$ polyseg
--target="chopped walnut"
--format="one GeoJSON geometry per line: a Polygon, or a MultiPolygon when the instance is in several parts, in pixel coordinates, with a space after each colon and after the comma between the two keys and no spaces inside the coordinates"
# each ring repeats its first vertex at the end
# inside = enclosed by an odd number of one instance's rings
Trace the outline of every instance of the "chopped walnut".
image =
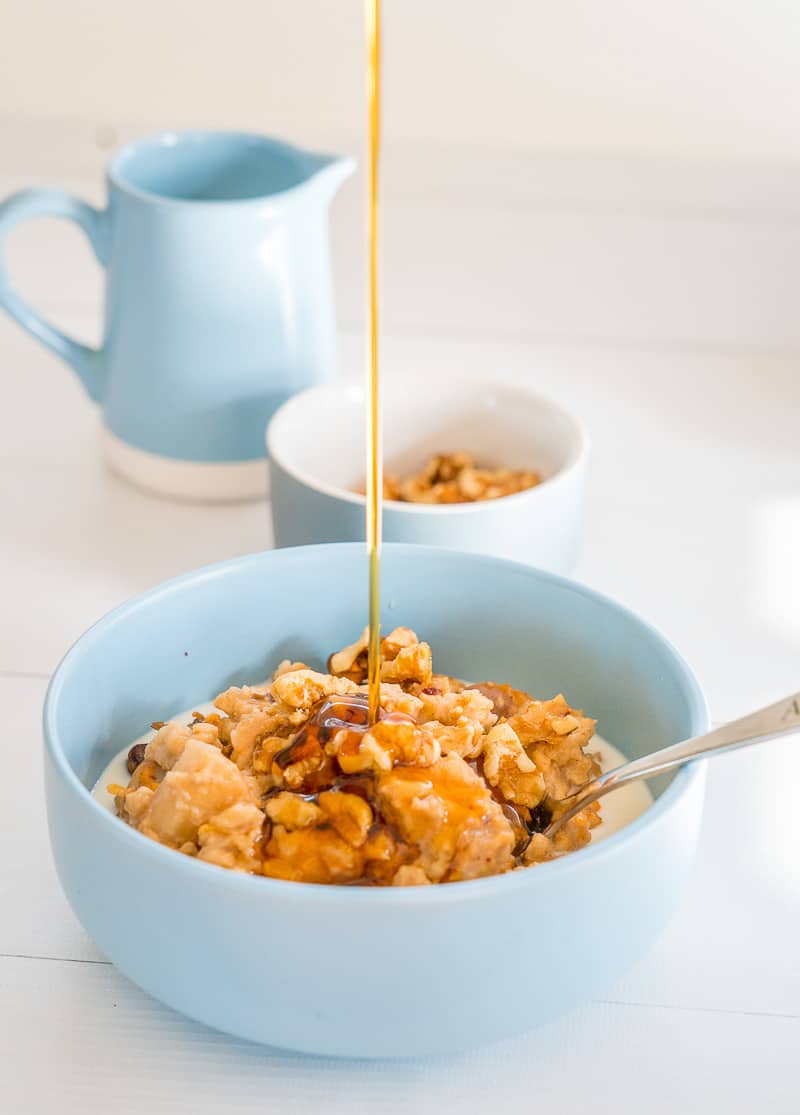
{"type": "Polygon", "coordinates": [[[375,885],[389,885],[398,869],[410,855],[410,849],[404,844],[396,839],[388,825],[374,823],[361,850],[364,860],[364,877],[375,885]]]}
{"type": "MultiPolygon", "coordinates": [[[[402,665],[395,668],[391,665],[402,651],[417,646],[419,641],[415,632],[408,628],[396,628],[381,640],[380,646],[383,680],[401,681],[406,680],[406,674],[415,668],[419,671],[420,667],[407,657],[402,665]]],[[[365,628],[358,640],[330,656],[328,660],[328,669],[330,674],[348,679],[358,683],[365,683],[367,674],[368,646],[369,628],[365,628]]],[[[424,655],[424,651],[416,653],[424,655]]]]}
{"type": "Polygon", "coordinates": [[[315,826],[323,820],[323,810],[316,804],[296,794],[287,791],[278,793],[267,800],[265,804],[265,811],[270,820],[281,825],[289,831],[315,826]]]}
{"type": "MultiPolygon", "coordinates": [[[[381,708],[390,713],[398,712],[416,721],[422,707],[420,699],[413,694],[404,690],[401,685],[382,682],[381,687],[381,708]]],[[[366,686],[363,690],[366,696],[366,686]]]]}
{"type": "Polygon", "coordinates": [[[125,790],[125,793],[116,797],[117,808],[120,813],[130,823],[138,827],[148,810],[155,790],[142,785],[137,788],[125,790]]]}
{"type": "Polygon", "coordinates": [[[383,661],[393,661],[398,655],[403,650],[419,644],[418,636],[412,629],[405,627],[399,627],[394,629],[381,640],[381,656],[383,661]]]}
{"type": "Polygon", "coordinates": [[[328,753],[336,756],[339,765],[346,774],[368,771],[388,771],[396,764],[428,767],[439,758],[440,750],[437,742],[425,729],[415,724],[403,721],[381,720],[354,741],[347,731],[339,732],[327,746],[328,753]]]}
{"type": "Polygon", "coordinates": [[[534,834],[523,854],[522,859],[526,865],[543,862],[570,851],[576,850],[587,845],[591,839],[591,830],[601,823],[599,803],[593,803],[557,830],[552,838],[540,833],[534,834]]]}
{"type": "Polygon", "coordinates": [[[356,642],[331,655],[328,660],[328,670],[330,674],[347,677],[355,682],[362,682],[366,666],[366,656],[368,648],[368,639],[369,629],[365,628],[360,637],[356,642]]]}
{"type": "Polygon", "coordinates": [[[467,879],[509,870],[513,865],[512,852],[515,840],[511,826],[481,778],[457,755],[451,753],[429,768],[397,767],[379,776],[377,786],[378,801],[385,816],[396,827],[404,841],[418,849],[418,864],[431,881],[467,879]]]}
{"type": "Polygon", "coordinates": [[[460,452],[433,455],[420,472],[401,479],[387,474],[384,479],[384,499],[398,501],[424,503],[460,503],[490,500],[517,493],[538,485],[542,479],[540,474],[532,470],[501,468],[477,468],[470,454],[460,452]]]}
{"type": "Polygon", "coordinates": [[[373,819],[373,813],[369,804],[361,797],[356,794],[336,791],[325,791],[318,796],[319,808],[341,837],[354,847],[361,847],[366,841],[373,819]]]}
{"type": "Polygon", "coordinates": [[[507,801],[532,808],[539,804],[545,795],[545,779],[525,751],[517,735],[506,721],[492,728],[487,735],[483,753],[483,772],[487,782],[500,791],[507,801]]]}
{"type": "Polygon", "coordinates": [[[570,709],[563,695],[560,694],[548,701],[531,700],[510,720],[523,744],[546,742],[556,743],[568,736],[571,744],[582,747],[586,745],[594,733],[595,721],[583,716],[583,712],[570,709]]]}
{"type": "Polygon", "coordinates": [[[493,710],[492,701],[477,690],[466,690],[436,694],[427,694],[423,689],[418,696],[422,703],[422,708],[419,717],[420,722],[437,721],[443,724],[454,726],[466,723],[476,723],[483,731],[494,725],[498,719],[493,710]]]}
{"type": "Polygon", "coordinates": [[[273,757],[270,772],[273,785],[286,788],[296,792],[302,791],[306,786],[307,780],[325,769],[327,757],[323,749],[319,747],[309,749],[297,759],[282,768],[277,760],[277,756],[273,757]]]}
{"type": "MultiPolygon", "coordinates": [[[[410,628],[398,627],[383,638],[379,720],[369,724],[366,684],[366,634],[330,657],[327,674],[288,659],[279,665],[269,684],[228,688],[216,698],[213,714],[194,714],[190,724],[155,722],[151,741],[131,748],[128,786],[111,785],[119,817],[146,835],[182,853],[223,867],[277,879],[344,885],[411,886],[478,878],[555,857],[587,844],[600,820],[599,804],[588,807],[549,838],[538,832],[524,845],[533,809],[558,814],[560,801],[599,770],[597,759],[587,749],[595,723],[560,696],[541,702],[512,687],[489,682],[471,686],[446,674],[434,674],[431,648],[410,628]]],[[[469,493],[480,480],[480,471],[465,465],[443,484],[457,483],[469,493]]]]}
{"type": "Polygon", "coordinates": [[[307,720],[307,710],[296,709],[280,701],[274,701],[246,713],[231,727],[228,733],[231,759],[243,770],[255,765],[254,756],[256,751],[263,755],[265,741],[275,738],[282,739],[285,746],[286,740],[307,720]]]}
{"type": "Polygon", "coordinates": [[[355,848],[346,841],[332,828],[312,828],[290,831],[276,824],[266,845],[262,873],[271,877],[315,883],[349,883],[360,879],[364,868],[364,857],[360,850],[355,848]]]}
{"type": "Polygon", "coordinates": [[[289,706],[296,709],[307,709],[325,697],[333,695],[349,695],[358,693],[358,686],[348,679],[319,673],[306,668],[288,670],[275,679],[272,684],[272,690],[275,696],[289,706]]]}
{"type": "Polygon", "coordinates": [[[267,777],[269,786],[274,784],[271,773],[274,757],[287,746],[288,736],[267,736],[259,739],[253,750],[251,761],[253,770],[256,775],[267,777]]]}
{"type": "Polygon", "coordinates": [[[164,770],[172,769],[182,754],[189,740],[196,739],[211,745],[219,746],[219,729],[214,723],[199,722],[187,727],[174,722],[169,722],[160,727],[153,738],[147,745],[144,758],[151,760],[164,770]]]}
{"type": "Polygon", "coordinates": [[[595,721],[583,716],[582,712],[570,709],[561,694],[549,701],[531,700],[523,710],[508,721],[522,743],[527,753],[544,777],[547,795],[557,800],[567,796],[600,771],[593,757],[582,750],[594,733],[595,721]]]}
{"type": "Polygon", "coordinates": [[[420,866],[415,865],[403,865],[396,872],[392,880],[392,885],[397,886],[407,886],[430,885],[431,881],[420,866]]]}
{"type": "Polygon", "coordinates": [[[268,688],[245,686],[241,687],[231,687],[216,697],[214,706],[234,720],[238,720],[249,713],[262,710],[266,704],[271,703],[274,699],[268,688]]]}
{"type": "Polygon", "coordinates": [[[432,658],[430,646],[426,643],[416,643],[399,650],[395,658],[382,663],[381,674],[382,681],[403,683],[404,682],[415,682],[424,686],[429,683],[432,673],[432,658]]]}
{"type": "Polygon", "coordinates": [[[534,833],[531,838],[523,854],[523,862],[530,864],[545,862],[555,857],[555,851],[552,840],[541,833],[534,833]]]}
{"type": "Polygon", "coordinates": [[[474,721],[464,720],[455,725],[448,725],[442,724],[437,721],[430,721],[425,723],[425,729],[438,743],[442,754],[454,752],[465,759],[477,758],[482,752],[486,738],[480,724],[474,721]]]}
{"type": "Polygon", "coordinates": [[[248,872],[258,871],[260,867],[259,845],[264,817],[263,812],[251,803],[239,802],[216,814],[213,818],[198,828],[198,858],[225,868],[248,872]]]}
{"type": "Polygon", "coordinates": [[[507,719],[515,715],[527,706],[531,700],[529,695],[508,685],[502,685],[494,683],[484,682],[464,687],[468,689],[477,690],[492,701],[493,711],[498,717],[507,719]]]}
{"type": "Polygon", "coordinates": [[[196,842],[199,827],[230,806],[239,802],[252,802],[253,795],[250,783],[234,764],[212,745],[192,738],[186,745],[179,759],[158,786],[139,825],[142,832],[162,842],[177,847],[188,841],[196,842]]]}

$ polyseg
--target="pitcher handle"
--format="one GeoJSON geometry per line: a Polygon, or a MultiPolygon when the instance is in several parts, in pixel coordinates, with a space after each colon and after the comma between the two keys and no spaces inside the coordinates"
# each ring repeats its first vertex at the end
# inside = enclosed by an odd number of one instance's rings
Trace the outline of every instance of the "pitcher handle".
{"type": "Polygon", "coordinates": [[[101,265],[105,265],[105,246],[104,242],[107,214],[60,189],[33,188],[24,190],[12,195],[0,204],[0,303],[19,324],[75,370],[93,401],[99,401],[102,394],[102,351],[73,340],[46,321],[12,289],[3,265],[3,249],[5,238],[12,228],[27,219],[45,216],[62,217],[78,224],[86,234],[101,265]]]}

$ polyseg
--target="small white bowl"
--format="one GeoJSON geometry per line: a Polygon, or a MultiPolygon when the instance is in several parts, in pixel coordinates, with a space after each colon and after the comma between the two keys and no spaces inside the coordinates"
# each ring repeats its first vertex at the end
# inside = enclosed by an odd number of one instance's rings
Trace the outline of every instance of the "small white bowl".
{"type": "MultiPolygon", "coordinates": [[[[521,386],[487,381],[444,383],[433,377],[402,377],[382,385],[385,471],[400,475],[420,469],[432,453],[464,450],[472,454],[481,466],[536,469],[545,477],[537,487],[499,499],[473,503],[436,505],[387,501],[384,506],[383,532],[385,541],[435,545],[515,559],[557,572],[569,572],[574,566],[583,514],[583,496],[588,437],[581,421],[561,406],[521,386]]],[[[313,388],[291,398],[275,414],[267,429],[274,535],[276,547],[365,539],[365,497],[357,492],[366,475],[364,390],[355,383],[336,383],[313,388]]]]}

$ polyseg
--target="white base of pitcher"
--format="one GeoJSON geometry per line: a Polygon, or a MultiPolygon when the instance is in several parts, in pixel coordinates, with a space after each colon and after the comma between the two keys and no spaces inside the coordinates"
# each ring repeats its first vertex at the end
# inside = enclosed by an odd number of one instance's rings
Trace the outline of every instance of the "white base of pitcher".
{"type": "Polygon", "coordinates": [[[138,449],[119,439],[103,426],[101,434],[104,455],[112,470],[137,486],[158,495],[183,501],[213,503],[263,500],[268,494],[268,469],[266,459],[236,462],[194,462],[165,457],[138,449]]]}

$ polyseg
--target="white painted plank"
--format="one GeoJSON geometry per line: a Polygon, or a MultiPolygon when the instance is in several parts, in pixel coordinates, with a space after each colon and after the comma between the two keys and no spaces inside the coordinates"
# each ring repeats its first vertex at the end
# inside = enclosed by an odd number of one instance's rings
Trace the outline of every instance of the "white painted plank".
{"type": "Polygon", "coordinates": [[[788,1014],[800,1017],[800,966],[796,962],[797,939],[800,934],[800,836],[796,823],[795,789],[800,778],[800,734],[709,762],[706,806],[698,858],[687,894],[661,941],[617,986],[609,997],[630,1003],[638,1002],[788,1014]]]}
{"type": "MultiPolygon", "coordinates": [[[[499,332],[527,336],[544,342],[600,340],[660,344],[797,350],[800,338],[793,292],[800,286],[800,225],[770,220],[749,223],[687,217],[481,207],[455,196],[448,204],[406,200],[386,209],[384,307],[386,326],[483,336],[499,332]]],[[[353,227],[342,218],[335,225],[334,245],[341,279],[339,303],[341,320],[347,324],[362,320],[361,253],[352,253],[353,227]]]]}
{"type": "MultiPolygon", "coordinates": [[[[160,1007],[107,966],[0,960],[0,977],[6,1009],[0,1013],[0,1032],[5,1066],[0,1082],[2,1110],[89,1115],[112,1110],[119,1115],[139,1115],[144,1112],[372,1112],[388,1115],[411,1113],[463,1114],[528,1108],[568,1112],[590,1110],[600,1115],[674,1115],[675,1111],[724,1111],[729,1115],[751,1115],[754,1108],[775,1115],[796,1115],[800,1092],[794,1068],[800,1023],[795,1019],[596,1004],[521,1038],[445,1059],[392,1062],[349,1062],[296,1056],[229,1040],[160,1007]]],[[[524,1010],[524,1004],[509,1002],[509,1009],[524,1010]]]]}
{"type": "MultiPolygon", "coordinates": [[[[46,688],[45,679],[0,676],[0,695],[6,728],[0,748],[4,769],[13,771],[13,777],[0,778],[0,814],[2,818],[3,844],[0,855],[0,956],[67,958],[74,961],[103,959],[72,914],[60,888],[50,850],[45,807],[42,761],[41,711],[46,688]]],[[[2,1008],[0,1019],[8,1012],[2,1008]]]]}

